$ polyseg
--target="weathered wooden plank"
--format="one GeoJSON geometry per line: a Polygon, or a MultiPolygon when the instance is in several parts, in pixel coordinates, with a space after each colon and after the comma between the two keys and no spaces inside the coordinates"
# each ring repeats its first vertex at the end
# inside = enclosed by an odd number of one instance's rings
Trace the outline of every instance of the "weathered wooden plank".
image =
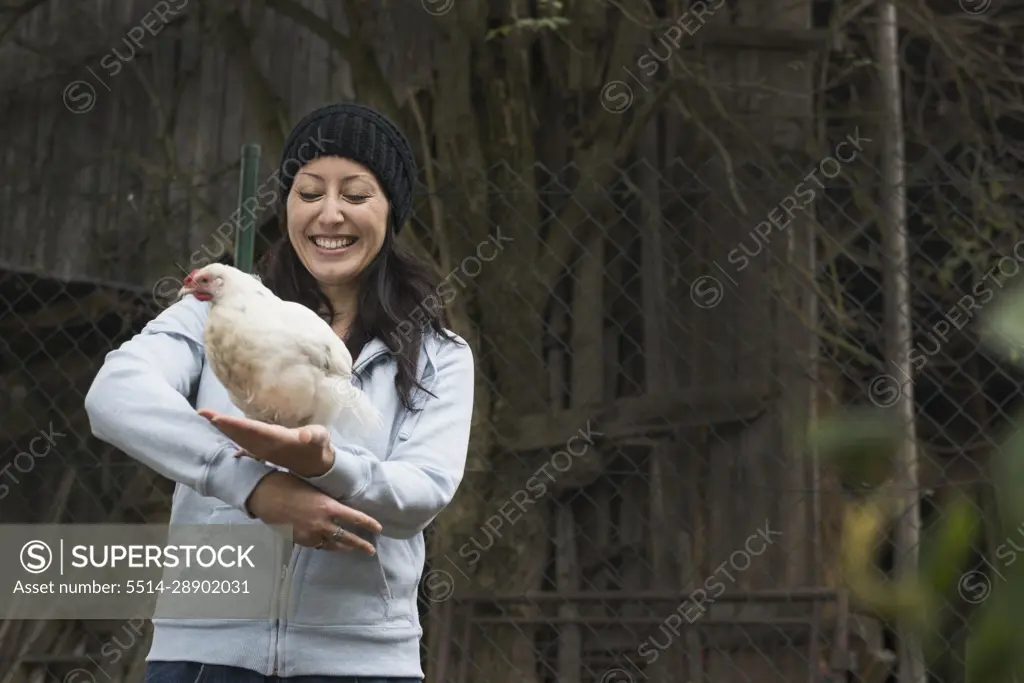
{"type": "MultiPolygon", "coordinates": [[[[182,225],[187,217],[187,173],[178,134],[181,129],[182,100],[181,82],[186,76],[187,65],[181,60],[183,56],[180,44],[180,36],[186,22],[179,22],[170,27],[164,26],[156,36],[147,36],[144,46],[149,58],[143,61],[143,71],[156,94],[160,110],[154,109],[153,129],[161,131],[160,136],[155,136],[153,150],[154,163],[164,170],[153,178],[155,193],[153,207],[162,206],[158,220],[165,225],[182,225]]],[[[140,278],[146,279],[149,270],[169,268],[167,256],[181,246],[181,229],[167,230],[161,226],[144,241],[143,251],[159,251],[158,258],[146,266],[140,278]]],[[[150,8],[144,8],[144,17],[150,8]]]]}
{"type": "MultiPolygon", "coordinates": [[[[200,73],[195,99],[190,105],[198,114],[194,135],[193,207],[187,233],[186,248],[181,254],[182,267],[187,270],[191,268],[187,258],[204,243],[211,249],[209,234],[219,226],[216,222],[222,192],[217,191],[220,171],[219,144],[220,115],[224,92],[226,57],[224,50],[208,35],[202,43],[200,73]]],[[[174,273],[180,277],[186,273],[174,273]]]]}
{"type": "MultiPolygon", "coordinates": [[[[572,355],[570,406],[576,407],[602,400],[604,393],[604,372],[603,337],[605,276],[604,271],[604,236],[601,231],[594,231],[586,245],[582,257],[577,261],[575,275],[572,279],[572,320],[570,340],[572,355]]],[[[574,500],[562,502],[557,511],[557,531],[562,542],[558,546],[557,564],[560,571],[557,586],[560,591],[580,590],[581,582],[579,544],[575,541],[581,530],[576,521],[574,500]]],[[[577,625],[567,625],[560,630],[558,680],[570,683],[580,683],[583,666],[582,652],[583,634],[577,625]]],[[[592,448],[585,455],[594,471],[598,469],[592,464],[602,462],[598,449],[592,448]]],[[[565,605],[558,610],[561,616],[569,618],[579,614],[577,605],[565,605]]]]}
{"type": "Polygon", "coordinates": [[[655,116],[648,125],[641,139],[641,161],[637,169],[640,194],[640,203],[643,211],[642,226],[641,270],[644,335],[645,385],[647,392],[662,394],[677,380],[672,367],[672,357],[665,347],[672,342],[667,335],[667,301],[668,291],[666,285],[663,213],[658,180],[660,164],[659,153],[661,145],[658,130],[658,120],[655,116]]]}
{"type": "Polygon", "coordinates": [[[571,406],[577,407],[601,401],[604,395],[604,374],[603,333],[604,311],[604,235],[597,230],[585,245],[584,253],[577,262],[577,270],[573,279],[572,335],[570,345],[573,360],[572,373],[571,406]]]}
{"type": "MultiPolygon", "coordinates": [[[[81,226],[90,233],[92,245],[88,248],[84,257],[86,265],[75,270],[94,273],[103,271],[108,267],[104,262],[104,256],[117,242],[117,222],[119,198],[117,190],[117,179],[123,162],[123,149],[128,139],[120,125],[124,112],[119,100],[106,94],[106,106],[88,114],[102,119],[101,129],[102,151],[97,157],[98,174],[93,201],[96,207],[91,226],[81,226]]],[[[98,21],[106,21],[112,4],[111,0],[96,0],[92,11],[98,21]]]]}
{"type": "MultiPolygon", "coordinates": [[[[309,45],[308,72],[303,75],[307,85],[303,94],[303,100],[298,104],[301,111],[311,111],[322,99],[331,99],[332,92],[329,88],[329,67],[331,59],[330,53],[332,49],[325,41],[319,40],[306,41],[309,45]]],[[[325,0],[313,0],[310,9],[329,22],[327,9],[325,0]]]]}
{"type": "MultiPolygon", "coordinates": [[[[756,421],[732,433],[719,432],[710,441],[709,531],[708,561],[713,568],[731,555],[743,540],[767,520],[784,535],[751,562],[750,570],[736,573],[735,587],[752,589],[796,585],[794,569],[801,566],[806,534],[792,523],[805,520],[802,504],[807,484],[800,478],[800,451],[789,437],[800,424],[799,405],[806,395],[801,384],[808,371],[793,361],[809,328],[789,311],[799,305],[791,299],[785,280],[805,268],[802,262],[787,263],[793,239],[804,234],[798,217],[786,231],[767,236],[752,232],[793,189],[795,182],[777,170],[770,150],[787,149],[800,154],[812,132],[805,130],[813,109],[810,69],[793,68],[793,62],[810,56],[790,51],[766,50],[767,45],[751,51],[713,52],[714,80],[731,90],[723,93],[723,106],[740,121],[722,121],[721,132],[731,157],[746,213],[726,190],[715,193],[719,205],[714,226],[719,241],[712,255],[718,265],[709,268],[725,288],[723,300],[708,312],[715,330],[714,345],[723,339],[728,345],[718,361],[722,372],[746,383],[750,391],[767,390],[774,399],[769,411],[756,421]],[[745,124],[745,138],[736,135],[737,127],[745,124]]],[[[713,653],[707,658],[708,674],[715,680],[759,679],[767,683],[808,679],[808,655],[787,644],[760,652],[747,646],[734,653],[713,653]],[[775,666],[767,672],[767,661],[775,666]]],[[[742,31],[800,33],[809,30],[811,2],[786,0],[738,0],[732,14],[742,31]]],[[[753,604],[738,610],[745,616],[760,617],[765,608],[753,604]]],[[[708,617],[720,610],[716,603],[708,617]]],[[[716,179],[726,178],[722,168],[716,179]]]]}
{"type": "MultiPolygon", "coordinates": [[[[236,59],[228,57],[222,83],[223,98],[218,101],[218,117],[222,124],[218,138],[218,165],[224,168],[239,168],[241,144],[249,140],[242,137],[251,135],[247,124],[255,117],[251,106],[239,107],[239,103],[252,101],[246,87],[236,59]]],[[[238,184],[238,173],[235,169],[230,175],[218,179],[216,185],[218,189],[217,217],[223,220],[228,218],[237,206],[238,184]]],[[[278,77],[287,75],[287,71],[281,72],[290,66],[288,58],[284,58],[285,64],[279,64],[282,57],[276,50],[269,74],[271,82],[284,84],[278,77]]],[[[204,234],[204,242],[214,254],[221,249],[211,233],[218,226],[214,222],[204,234]]],[[[234,234],[232,230],[231,239],[233,244],[234,234]]],[[[250,54],[259,51],[250,49],[250,54]]]]}
{"type": "MultiPolygon", "coordinates": [[[[324,41],[313,38],[300,39],[302,29],[293,22],[282,22],[290,27],[288,34],[292,42],[290,59],[288,63],[290,70],[287,79],[288,86],[286,103],[289,102],[288,121],[295,121],[316,106],[312,100],[319,100],[323,97],[324,93],[313,90],[310,86],[310,80],[312,76],[311,63],[311,49],[314,44],[322,50],[325,45],[324,41]]],[[[315,7],[308,0],[303,3],[309,9],[315,11],[315,7]]]]}
{"type": "MultiPolygon", "coordinates": [[[[716,624],[711,628],[706,628],[703,635],[708,652],[723,650],[727,652],[741,648],[769,651],[780,646],[798,648],[806,646],[810,629],[809,625],[799,624],[784,625],[748,624],[732,625],[716,624]]],[[[590,625],[586,628],[591,632],[591,649],[594,653],[587,661],[591,671],[598,672],[624,667],[621,659],[610,658],[602,655],[608,652],[620,652],[631,653],[636,663],[643,663],[643,659],[636,656],[637,645],[652,634],[663,641],[666,637],[659,632],[657,624],[649,625],[628,625],[629,630],[611,625],[590,625]]],[[[706,680],[697,671],[672,670],[671,683],[695,683],[706,680]]],[[[680,639],[674,640],[664,652],[668,653],[685,646],[680,642],[688,634],[695,634],[697,629],[682,629],[680,639]]],[[[749,683],[745,678],[710,679],[717,683],[722,680],[727,683],[749,683]]],[[[651,681],[653,665],[644,668],[644,678],[635,677],[635,680],[651,681]]],[[[663,653],[655,664],[660,664],[665,657],[663,653]]],[[[825,629],[823,637],[828,638],[831,634],[825,629]]],[[[619,683],[613,678],[611,683],[619,683]]],[[[593,679],[596,683],[601,679],[593,679]]]]}
{"type": "Polygon", "coordinates": [[[607,502],[610,492],[606,478],[601,478],[582,489],[581,494],[577,498],[584,499],[585,503],[577,506],[576,520],[578,532],[586,534],[585,542],[579,545],[579,559],[582,584],[589,590],[600,590],[606,588],[605,583],[598,579],[605,557],[605,549],[608,545],[609,533],[607,518],[607,502]]]}
{"type": "MultiPolygon", "coordinates": [[[[39,272],[56,272],[68,278],[88,277],[122,281],[144,286],[178,271],[173,262],[184,262],[234,210],[236,173],[218,174],[237,161],[240,143],[257,138],[253,112],[245,107],[238,78],[224,70],[224,45],[215,34],[200,35],[200,9],[194,2],[184,9],[181,26],[143,37],[141,49],[125,44],[125,32],[154,8],[151,0],[91,0],[73,16],[61,11],[61,4],[48,0],[22,18],[13,34],[29,45],[69,45],[86,23],[88,43],[77,42],[92,61],[68,69],[69,52],[49,59],[6,41],[0,53],[13,58],[0,74],[8,99],[4,104],[0,122],[11,144],[0,160],[0,190],[4,213],[0,260],[39,272]],[[181,102],[174,146],[184,171],[178,182],[193,181],[216,207],[211,211],[202,211],[192,197],[187,217],[183,192],[170,196],[170,215],[147,209],[145,200],[160,197],[168,188],[162,144],[155,136],[153,108],[133,72],[138,68],[149,78],[164,105],[181,102]],[[65,111],[59,100],[61,88],[75,79],[91,80],[98,100],[94,110],[76,114],[65,111]],[[175,98],[175,64],[191,67],[200,52],[203,57],[201,83],[175,98]],[[105,72],[97,61],[114,47],[130,59],[114,77],[105,72]],[[66,156],[57,164],[50,156],[55,138],[66,156]],[[70,186],[78,194],[71,207],[62,204],[70,186]],[[105,85],[92,81],[87,65],[103,78],[105,85]],[[59,73],[60,82],[43,81],[45,76],[59,73]],[[148,183],[140,184],[146,173],[155,173],[148,183]],[[80,184],[72,184],[75,173],[81,173],[80,184]],[[143,164],[130,163],[129,157],[141,158],[143,164]]],[[[293,120],[320,103],[352,98],[350,71],[332,48],[272,11],[266,9],[251,51],[293,120]]],[[[343,7],[321,0],[302,1],[345,33],[343,7]]],[[[265,179],[277,161],[264,156],[260,176],[265,179]]],[[[418,68],[429,76],[429,60],[419,59],[418,68]]],[[[255,14],[245,2],[246,17],[255,14]]]]}
{"type": "Polygon", "coordinates": [[[570,392],[567,382],[571,364],[576,358],[570,356],[567,344],[570,326],[569,313],[567,306],[562,303],[566,299],[556,296],[552,306],[548,337],[549,348],[546,353],[548,366],[549,384],[548,392],[552,408],[561,409],[568,407],[570,392]]]}
{"type": "MultiPolygon", "coordinates": [[[[619,477],[619,494],[621,501],[617,523],[619,541],[628,546],[645,548],[648,536],[649,518],[648,488],[647,475],[639,449],[628,449],[631,469],[635,468],[636,472],[619,477]]],[[[631,591],[650,589],[652,580],[648,556],[643,552],[625,553],[622,558],[620,573],[622,584],[622,590],[631,591]]],[[[651,607],[640,603],[622,604],[622,614],[628,617],[638,617],[649,613],[651,607]]]]}
{"type": "Polygon", "coordinates": [[[691,390],[667,395],[652,395],[619,399],[615,404],[590,406],[522,417],[511,432],[499,438],[499,445],[508,451],[521,452],[534,450],[562,448],[573,435],[578,435],[588,425],[604,439],[612,440],[645,435],[670,433],[675,430],[711,424],[748,420],[761,413],[768,401],[768,395],[743,391],[725,392],[712,392],[705,390],[691,390]]]}
{"type": "MultiPolygon", "coordinates": [[[[175,197],[181,205],[176,212],[181,229],[169,232],[168,254],[178,255],[187,249],[189,231],[198,210],[195,185],[203,168],[200,153],[201,142],[197,134],[202,108],[200,101],[200,93],[202,85],[202,67],[203,43],[199,22],[191,17],[178,30],[180,37],[175,48],[178,52],[180,61],[176,78],[178,106],[173,138],[179,166],[175,197]]],[[[178,270],[168,261],[154,280],[174,274],[178,270]]]]}
{"type": "MultiPolygon", "coordinates": [[[[51,212],[51,207],[62,204],[59,199],[55,199],[54,195],[60,183],[60,177],[55,168],[56,164],[51,151],[53,120],[57,113],[57,108],[42,106],[45,100],[41,84],[34,88],[35,93],[34,106],[40,110],[38,115],[34,117],[35,126],[34,139],[36,146],[34,159],[36,182],[41,184],[34,194],[25,195],[21,203],[30,208],[20,229],[25,231],[23,245],[27,258],[25,262],[39,270],[54,270],[55,259],[48,258],[48,254],[53,253],[59,222],[53,222],[54,216],[51,212]],[[41,238],[33,245],[32,237],[38,230],[41,238]],[[39,230],[45,226],[49,226],[49,230],[39,230]]],[[[35,28],[42,26],[42,15],[35,15],[35,28]]]]}
{"type": "MultiPolygon", "coordinates": [[[[166,235],[156,229],[138,230],[139,223],[153,225],[163,213],[160,200],[167,182],[165,175],[167,167],[158,125],[158,106],[166,111],[169,105],[170,94],[160,90],[154,75],[154,58],[148,53],[145,57],[137,55],[110,84],[114,91],[110,96],[124,103],[123,116],[129,132],[124,138],[123,155],[125,162],[122,172],[119,224],[116,243],[119,259],[119,268],[130,274],[131,281],[142,281],[151,270],[166,263],[166,235]],[[140,77],[156,91],[156,102],[152,99],[140,77]],[[128,225],[137,226],[133,231],[128,225]]],[[[120,25],[127,31],[134,19],[145,13],[139,2],[128,3],[130,10],[123,11],[120,25]]],[[[122,42],[119,48],[120,54],[129,55],[132,51],[122,42]]]]}
{"type": "MultiPolygon", "coordinates": [[[[578,548],[576,541],[577,525],[572,501],[563,498],[555,501],[555,527],[554,531],[555,579],[556,590],[580,590],[578,548]]],[[[566,352],[566,341],[569,336],[569,311],[562,298],[556,296],[552,307],[551,320],[549,327],[550,347],[547,353],[549,382],[549,398],[552,408],[561,409],[571,397],[566,385],[566,371],[570,363],[574,366],[577,360],[566,352]]],[[[572,683],[579,683],[580,669],[580,628],[574,624],[559,629],[557,670],[559,679],[572,683]]],[[[560,613],[567,617],[576,614],[576,607],[571,605],[560,606],[560,613]]]]}
{"type": "Polygon", "coordinates": [[[624,317],[622,302],[624,298],[623,291],[625,264],[624,252],[629,236],[633,229],[626,221],[618,220],[611,223],[607,228],[604,263],[605,277],[604,300],[603,305],[607,315],[604,331],[604,390],[601,401],[612,401],[617,398],[622,370],[619,360],[622,354],[623,340],[622,321],[624,317]]]}
{"type": "MultiPolygon", "coordinates": [[[[343,60],[339,52],[331,50],[329,67],[330,79],[327,92],[335,93],[335,98],[342,100],[352,99],[355,95],[352,69],[347,61],[343,60]]],[[[325,6],[326,16],[330,18],[330,22],[334,29],[344,34],[348,32],[348,27],[344,9],[339,3],[329,2],[325,6]]]]}
{"type": "Polygon", "coordinates": [[[12,105],[9,111],[9,121],[16,121],[17,136],[13,139],[20,143],[12,146],[12,162],[8,170],[8,176],[15,190],[15,200],[11,205],[12,220],[5,224],[6,230],[0,232],[6,232],[9,238],[4,254],[4,261],[17,264],[27,269],[38,270],[38,264],[29,257],[26,242],[32,233],[26,228],[32,205],[28,193],[34,182],[39,182],[36,170],[32,167],[25,168],[23,160],[25,154],[35,154],[35,138],[38,121],[34,116],[22,114],[34,101],[34,97],[26,95],[27,105],[17,106],[12,105]]]}
{"type": "MultiPolygon", "coordinates": [[[[556,585],[559,591],[578,591],[580,587],[580,573],[577,536],[577,528],[571,500],[562,500],[557,506],[555,515],[556,523],[555,535],[556,561],[556,585]]],[[[574,624],[568,624],[559,629],[558,664],[558,680],[567,683],[579,683],[582,670],[581,645],[581,634],[579,626],[574,624]]],[[[559,607],[559,615],[568,618],[578,615],[579,610],[576,605],[564,605],[559,607]]]]}

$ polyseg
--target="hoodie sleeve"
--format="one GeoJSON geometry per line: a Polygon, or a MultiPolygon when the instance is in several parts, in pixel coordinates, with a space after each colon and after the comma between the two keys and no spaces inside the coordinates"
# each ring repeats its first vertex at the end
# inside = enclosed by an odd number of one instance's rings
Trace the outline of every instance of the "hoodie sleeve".
{"type": "Polygon", "coordinates": [[[420,411],[405,418],[415,421],[407,434],[400,436],[387,460],[383,460],[364,447],[334,444],[334,464],[325,474],[304,479],[342,502],[371,516],[382,525],[381,535],[393,538],[410,538],[426,528],[452,499],[463,478],[468,449],[474,396],[474,358],[469,346],[460,340],[456,343],[445,343],[437,355],[434,379],[426,385],[437,398],[427,395],[420,411]]]}
{"type": "Polygon", "coordinates": [[[215,497],[251,515],[244,504],[260,480],[275,468],[249,458],[234,458],[237,446],[197,413],[189,401],[190,390],[199,379],[204,362],[203,327],[209,304],[187,297],[168,308],[145,326],[143,330],[107,355],[85,398],[85,406],[94,436],[112,445],[166,477],[191,488],[201,495],[215,497]]]}

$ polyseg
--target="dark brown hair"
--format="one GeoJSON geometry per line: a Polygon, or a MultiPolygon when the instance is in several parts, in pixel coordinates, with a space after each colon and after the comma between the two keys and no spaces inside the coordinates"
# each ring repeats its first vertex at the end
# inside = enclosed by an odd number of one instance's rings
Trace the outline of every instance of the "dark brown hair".
{"type": "MultiPolygon", "coordinates": [[[[394,212],[389,212],[389,226],[379,253],[359,275],[358,306],[346,343],[354,362],[362,348],[374,337],[379,338],[396,358],[397,367],[395,386],[403,406],[413,411],[412,394],[414,387],[422,388],[416,377],[420,348],[424,333],[435,333],[445,339],[454,339],[444,329],[450,325],[443,307],[436,305],[439,278],[432,267],[417,257],[395,239],[394,212]]],[[[285,213],[283,209],[260,227],[259,233],[279,235],[254,266],[263,283],[281,299],[299,303],[318,313],[329,323],[334,320],[335,310],[313,276],[301,262],[287,234],[285,213]]]]}

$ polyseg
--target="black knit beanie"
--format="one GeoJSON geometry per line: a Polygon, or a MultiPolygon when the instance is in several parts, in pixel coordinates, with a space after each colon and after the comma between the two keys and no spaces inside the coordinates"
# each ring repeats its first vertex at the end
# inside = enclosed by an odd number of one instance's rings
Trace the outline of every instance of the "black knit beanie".
{"type": "Polygon", "coordinates": [[[279,175],[282,186],[280,201],[285,204],[297,172],[309,161],[322,156],[341,156],[362,164],[372,171],[383,188],[390,202],[396,234],[402,227],[411,212],[414,181],[417,173],[415,162],[408,140],[395,124],[377,111],[357,104],[343,103],[324,106],[311,112],[296,124],[285,143],[279,168],[279,175]]]}

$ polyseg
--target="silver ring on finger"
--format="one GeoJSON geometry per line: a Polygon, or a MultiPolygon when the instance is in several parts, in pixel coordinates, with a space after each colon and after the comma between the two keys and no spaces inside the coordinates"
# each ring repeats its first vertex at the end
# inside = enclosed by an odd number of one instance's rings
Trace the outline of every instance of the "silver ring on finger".
{"type": "Polygon", "coordinates": [[[341,527],[339,525],[329,538],[335,542],[340,542],[342,538],[346,531],[341,527]]]}

